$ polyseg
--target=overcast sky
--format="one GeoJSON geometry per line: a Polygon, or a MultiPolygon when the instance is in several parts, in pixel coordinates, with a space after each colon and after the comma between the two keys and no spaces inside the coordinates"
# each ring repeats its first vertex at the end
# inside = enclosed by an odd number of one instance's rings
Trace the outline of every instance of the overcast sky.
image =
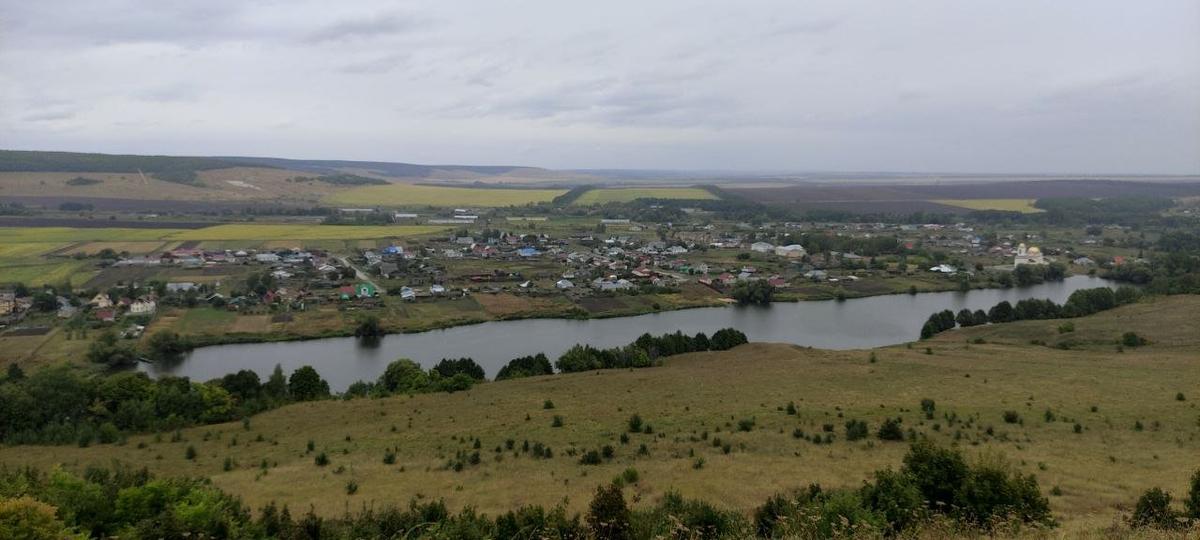
{"type": "Polygon", "coordinates": [[[880,171],[1200,173],[1200,1],[1188,0],[807,1],[506,1],[328,2],[221,0],[0,0],[0,148],[198,155],[240,155],[474,164],[516,164],[563,168],[635,168],[880,171]]]}

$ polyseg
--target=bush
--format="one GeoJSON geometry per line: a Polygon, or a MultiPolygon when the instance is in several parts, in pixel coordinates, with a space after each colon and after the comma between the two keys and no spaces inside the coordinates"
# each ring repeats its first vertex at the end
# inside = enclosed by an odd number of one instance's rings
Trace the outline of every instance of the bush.
{"type": "Polygon", "coordinates": [[[927,512],[921,491],[908,475],[888,469],[875,472],[874,482],[864,485],[860,493],[864,505],[882,514],[892,533],[898,533],[923,520],[927,512]]]}
{"type": "Polygon", "coordinates": [[[1194,520],[1200,520],[1200,469],[1198,469],[1191,475],[1190,487],[1187,499],[1184,501],[1185,511],[1188,517],[1194,520]]]}
{"type": "Polygon", "coordinates": [[[643,419],[637,414],[633,414],[628,420],[628,432],[633,433],[640,433],[643,428],[643,419]]]}
{"type": "Polygon", "coordinates": [[[1148,344],[1148,341],[1134,332],[1127,332],[1123,334],[1120,342],[1123,346],[1132,348],[1142,346],[1148,344]]]}
{"type": "Polygon", "coordinates": [[[877,433],[877,437],[881,440],[890,441],[904,441],[904,436],[901,426],[901,418],[889,419],[884,420],[877,433]]]}
{"type": "Polygon", "coordinates": [[[554,409],[555,407],[554,403],[550,400],[546,399],[543,404],[543,409],[545,410],[554,409]]]}
{"type": "Polygon", "coordinates": [[[564,420],[562,416],[558,415],[554,415],[552,420],[551,427],[562,427],[564,424],[564,420]]]}
{"type": "Polygon", "coordinates": [[[331,462],[328,456],[325,452],[321,452],[315,456],[314,461],[315,465],[322,467],[326,466],[331,462]]]}
{"type": "Polygon", "coordinates": [[[1170,508],[1171,498],[1170,494],[1157,487],[1148,490],[1140,496],[1136,504],[1133,514],[1130,519],[1130,525],[1135,528],[1145,528],[1170,529],[1178,528],[1181,524],[1178,520],[1178,514],[1170,508]]]}
{"type": "Polygon", "coordinates": [[[186,449],[185,454],[186,459],[191,460],[195,460],[197,456],[197,452],[194,446],[189,445],[186,449]]]}
{"type": "Polygon", "coordinates": [[[751,418],[747,419],[742,419],[738,421],[737,426],[737,430],[744,432],[748,432],[752,431],[755,425],[755,420],[751,418]]]}
{"type": "Polygon", "coordinates": [[[617,486],[611,484],[598,487],[590,504],[586,519],[590,530],[596,538],[602,538],[608,540],[624,540],[631,538],[630,511],[625,501],[621,489],[617,486]]]}
{"type": "Polygon", "coordinates": [[[921,400],[920,407],[926,418],[927,419],[932,419],[935,411],[936,407],[935,401],[931,399],[926,398],[921,400]]]}
{"type": "Polygon", "coordinates": [[[1016,411],[1008,410],[1003,412],[1002,416],[1005,423],[1014,424],[1021,422],[1021,417],[1016,411]]]}
{"type": "Polygon", "coordinates": [[[849,441],[856,441],[866,438],[869,434],[869,429],[865,421],[859,420],[850,420],[845,424],[846,440],[849,441]]]}

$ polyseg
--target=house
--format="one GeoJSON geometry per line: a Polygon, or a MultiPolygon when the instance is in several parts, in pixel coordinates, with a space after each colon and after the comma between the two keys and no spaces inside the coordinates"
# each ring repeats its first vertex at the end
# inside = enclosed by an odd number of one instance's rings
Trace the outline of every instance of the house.
{"type": "Polygon", "coordinates": [[[791,244],[784,246],[777,246],[774,251],[777,256],[789,258],[799,258],[807,255],[805,250],[800,244],[791,244]]]}
{"type": "Polygon", "coordinates": [[[592,283],[592,286],[597,289],[602,291],[623,290],[634,288],[634,284],[624,279],[613,280],[609,279],[596,278],[592,283]]]}
{"type": "Polygon", "coordinates": [[[9,314],[15,311],[16,307],[16,299],[14,293],[0,293],[0,316],[9,314]]]}
{"type": "Polygon", "coordinates": [[[115,310],[111,309],[102,309],[94,312],[95,317],[102,322],[114,322],[116,314],[115,310]]]}
{"type": "Polygon", "coordinates": [[[821,281],[827,279],[827,273],[823,270],[815,270],[815,269],[804,273],[802,277],[815,281],[821,281]]]}
{"type": "Polygon", "coordinates": [[[401,288],[400,296],[402,300],[407,301],[414,301],[416,298],[416,292],[413,288],[406,286],[401,288]]]}
{"type": "Polygon", "coordinates": [[[448,258],[455,259],[463,257],[463,253],[459,250],[453,249],[444,249],[443,252],[443,257],[448,258]]]}
{"type": "Polygon", "coordinates": [[[770,253],[774,252],[775,248],[773,244],[766,242],[759,241],[761,242],[755,242],[751,244],[750,249],[755,252],[762,253],[770,253]]]}
{"type": "Polygon", "coordinates": [[[430,287],[430,293],[433,295],[440,295],[445,294],[446,290],[444,286],[440,284],[435,284],[430,287]]]}
{"type": "Polygon", "coordinates": [[[153,314],[156,310],[156,302],[151,299],[138,299],[129,305],[129,313],[135,315],[148,315],[153,314]]]}
{"type": "Polygon", "coordinates": [[[395,263],[388,262],[384,262],[379,265],[379,273],[382,277],[390,279],[395,275],[399,273],[399,266],[395,263]]]}
{"type": "Polygon", "coordinates": [[[1081,256],[1073,260],[1073,264],[1080,266],[1088,266],[1095,265],[1095,261],[1090,258],[1085,256],[1081,256]]]}
{"type": "Polygon", "coordinates": [[[254,256],[255,261],[261,263],[268,263],[268,264],[280,262],[281,258],[277,255],[273,253],[259,253],[254,256]]]}
{"type": "MultiPolygon", "coordinates": [[[[89,302],[90,305],[98,309],[104,309],[112,307],[113,303],[106,293],[97,293],[89,302]]],[[[168,284],[169,289],[170,284],[168,284]]]]}
{"type": "Polygon", "coordinates": [[[560,279],[555,283],[555,287],[559,289],[564,289],[562,290],[574,288],[576,286],[572,282],[566,279],[560,279]]]}
{"type": "Polygon", "coordinates": [[[176,293],[189,291],[198,288],[195,282],[170,282],[165,285],[167,293],[176,293]]]}
{"type": "Polygon", "coordinates": [[[541,254],[537,249],[530,247],[526,247],[517,250],[518,255],[522,257],[533,257],[537,256],[541,254]]]}
{"type": "Polygon", "coordinates": [[[957,272],[957,269],[947,264],[939,264],[939,265],[929,268],[929,271],[939,273],[952,274],[957,272]]]}
{"type": "Polygon", "coordinates": [[[768,284],[775,288],[779,288],[787,286],[787,281],[783,278],[779,276],[773,276],[768,279],[768,284]]]}
{"type": "Polygon", "coordinates": [[[73,317],[78,310],[75,306],[73,306],[67,298],[58,295],[56,298],[58,305],[57,316],[64,319],[73,317]]]}
{"type": "Polygon", "coordinates": [[[355,295],[359,298],[369,298],[377,295],[377,291],[375,286],[368,282],[363,282],[355,285],[354,290],[355,295]]]}

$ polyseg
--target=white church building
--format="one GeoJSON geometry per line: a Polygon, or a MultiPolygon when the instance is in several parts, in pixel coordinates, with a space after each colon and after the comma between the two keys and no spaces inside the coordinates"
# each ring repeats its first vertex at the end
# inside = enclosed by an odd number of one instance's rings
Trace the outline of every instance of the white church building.
{"type": "Polygon", "coordinates": [[[1028,247],[1023,243],[1018,245],[1014,259],[1014,268],[1023,264],[1033,264],[1037,265],[1048,264],[1040,249],[1036,246],[1028,247]]]}

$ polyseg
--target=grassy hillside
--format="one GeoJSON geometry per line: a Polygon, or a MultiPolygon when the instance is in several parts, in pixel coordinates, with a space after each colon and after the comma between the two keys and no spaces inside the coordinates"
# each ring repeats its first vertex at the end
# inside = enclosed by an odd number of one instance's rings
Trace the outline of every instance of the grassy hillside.
{"type": "Polygon", "coordinates": [[[587,191],[573,203],[579,205],[602,204],[612,202],[630,202],[638,199],[647,198],[693,200],[703,200],[716,199],[717,197],[705,189],[689,187],[685,188],[673,188],[669,187],[663,188],[648,187],[646,188],[625,188],[595,189],[587,191]]]}
{"type": "Polygon", "coordinates": [[[397,183],[383,186],[369,186],[356,188],[336,193],[326,198],[325,202],[332,205],[409,207],[424,206],[451,207],[456,206],[479,207],[499,207],[549,201],[567,191],[552,189],[497,189],[448,187],[406,184],[397,183]]]}
{"type": "Polygon", "coordinates": [[[403,503],[412,497],[444,498],[453,506],[472,505],[489,514],[531,502],[550,506],[566,498],[571,508],[581,510],[595,487],[633,466],[641,475],[631,492],[637,504],[650,504],[670,489],[746,512],[772,493],[817,482],[829,486],[857,486],[872,470],[897,466],[908,445],[874,438],[847,443],[843,426],[849,419],[865,420],[873,434],[885,418],[902,418],[904,427],[948,445],[955,443],[976,459],[1005,459],[1022,472],[1035,473],[1065,531],[1094,531],[1109,524],[1147,487],[1160,486],[1181,495],[1188,473],[1200,466],[1200,333],[1200,297],[1170,297],[1073,320],[1076,330],[1060,335],[1057,321],[1030,321],[947,332],[927,342],[865,351],[827,351],[775,344],[751,344],[729,351],[671,357],[663,368],[596,372],[489,383],[461,393],[297,404],[252,418],[247,427],[237,423],[184,430],[176,442],[170,434],[133,437],[123,444],[76,447],[20,447],[0,449],[0,464],[81,467],[120,461],[145,466],[160,474],[205,476],[257,507],[271,500],[333,516],[380,500],[403,503]],[[608,444],[615,448],[615,458],[600,465],[580,465],[579,453],[608,444]],[[1119,351],[1114,341],[1129,330],[1149,339],[1149,345],[1119,351]],[[630,434],[628,445],[619,442],[631,415],[637,413],[653,432],[630,434]],[[524,441],[550,446],[554,457],[540,460],[520,450],[524,441]],[[456,453],[473,454],[477,437],[481,462],[455,472],[456,453]],[[815,444],[806,439],[826,435],[825,424],[832,425],[833,443],[815,444]],[[930,420],[921,411],[922,398],[937,404],[930,420]],[[386,449],[397,449],[395,464],[382,462],[386,449]],[[326,452],[330,465],[315,466],[314,455],[326,452]],[[1052,347],[1069,334],[1072,350],[1052,347]],[[353,479],[358,493],[349,496],[344,486],[353,479]],[[189,445],[198,451],[194,461],[184,457],[189,445]]]}

